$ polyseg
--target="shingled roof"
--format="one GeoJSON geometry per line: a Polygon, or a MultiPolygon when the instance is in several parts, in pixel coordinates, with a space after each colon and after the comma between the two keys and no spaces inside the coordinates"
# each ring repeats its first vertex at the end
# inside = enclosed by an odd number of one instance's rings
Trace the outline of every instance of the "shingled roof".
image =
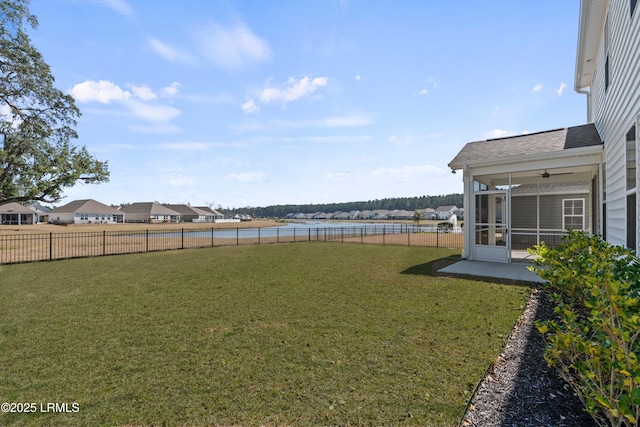
{"type": "Polygon", "coordinates": [[[567,150],[584,147],[602,145],[602,141],[593,123],[579,126],[540,132],[497,139],[467,143],[463,148],[449,164],[450,169],[461,169],[466,165],[470,165],[503,159],[545,153],[561,152],[567,150]]]}
{"type": "Polygon", "coordinates": [[[51,213],[76,213],[99,214],[118,214],[122,213],[115,208],[101,203],[92,199],[85,199],[73,201],[63,206],[54,209],[51,213]]]}
{"type": "Polygon", "coordinates": [[[180,215],[180,213],[174,210],[160,204],[153,202],[136,202],[122,208],[121,210],[126,213],[133,214],[165,215],[174,215],[172,216],[180,215]]]}

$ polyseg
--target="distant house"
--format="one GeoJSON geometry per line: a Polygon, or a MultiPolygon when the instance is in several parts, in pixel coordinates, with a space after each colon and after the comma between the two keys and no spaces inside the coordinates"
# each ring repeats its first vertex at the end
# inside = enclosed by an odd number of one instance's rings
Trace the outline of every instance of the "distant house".
{"type": "Polygon", "coordinates": [[[215,222],[215,216],[212,212],[208,212],[200,208],[192,207],[188,205],[182,204],[167,204],[163,205],[181,214],[181,220],[187,222],[194,222],[198,223],[207,222],[215,222]]]}
{"type": "Polygon", "coordinates": [[[0,205],[0,224],[5,225],[23,225],[27,224],[31,225],[37,223],[37,214],[32,209],[14,202],[11,202],[0,205]]]}
{"type": "Polygon", "coordinates": [[[208,219],[210,216],[213,220],[214,223],[215,221],[216,220],[220,220],[225,219],[225,215],[218,211],[207,206],[199,206],[195,208],[198,209],[207,213],[208,219]]]}
{"type": "Polygon", "coordinates": [[[368,220],[372,218],[373,212],[370,210],[363,210],[358,213],[356,219],[364,220],[368,220]]]}
{"type": "Polygon", "coordinates": [[[36,202],[35,202],[30,203],[25,206],[36,212],[37,218],[37,222],[43,223],[47,223],[49,220],[49,213],[50,213],[52,209],[47,207],[43,206],[36,202]]]}
{"type": "Polygon", "coordinates": [[[412,212],[405,210],[401,210],[397,209],[390,211],[387,215],[387,219],[396,220],[407,220],[412,219],[415,213],[416,212],[412,212]]]}
{"type": "Polygon", "coordinates": [[[458,209],[456,206],[440,206],[435,210],[434,214],[431,215],[431,219],[442,220],[446,220],[450,218],[458,209]]]}
{"type": "Polygon", "coordinates": [[[181,216],[179,212],[157,203],[151,202],[137,202],[124,207],[120,210],[125,213],[127,222],[158,223],[175,223],[180,222],[181,216]]]}
{"type": "Polygon", "coordinates": [[[332,219],[333,215],[332,213],[328,213],[321,212],[314,214],[312,218],[314,219],[321,220],[325,220],[332,219]]]}
{"type": "Polygon", "coordinates": [[[351,219],[351,215],[347,212],[338,212],[333,214],[332,219],[341,220],[347,220],[351,219]]]}
{"type": "Polygon", "coordinates": [[[114,207],[109,206],[92,199],[85,199],[71,202],[61,207],[53,209],[49,214],[49,221],[60,224],[110,224],[123,223],[125,214],[114,207]]]}
{"type": "Polygon", "coordinates": [[[386,220],[389,212],[388,210],[373,210],[372,213],[371,219],[382,220],[386,220]]]}

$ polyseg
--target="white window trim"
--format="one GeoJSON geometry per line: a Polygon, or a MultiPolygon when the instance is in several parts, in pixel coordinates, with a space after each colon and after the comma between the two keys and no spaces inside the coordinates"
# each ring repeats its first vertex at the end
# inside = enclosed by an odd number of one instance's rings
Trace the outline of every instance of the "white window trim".
{"type": "MultiPolygon", "coordinates": [[[[585,223],[586,215],[585,217],[586,204],[584,198],[572,198],[570,199],[562,199],[562,227],[565,231],[567,229],[566,224],[566,220],[567,216],[572,217],[582,217],[582,225],[580,230],[585,230],[585,223]],[[574,202],[577,201],[581,201],[582,205],[582,214],[580,215],[573,214],[573,211],[569,216],[565,210],[565,202],[570,201],[574,202]]],[[[572,207],[576,207],[573,205],[572,203],[572,207]]]]}

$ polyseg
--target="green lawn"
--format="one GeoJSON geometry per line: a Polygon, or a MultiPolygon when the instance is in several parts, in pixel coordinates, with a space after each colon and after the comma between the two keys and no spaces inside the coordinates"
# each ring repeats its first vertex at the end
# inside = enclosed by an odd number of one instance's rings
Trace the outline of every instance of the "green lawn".
{"type": "Polygon", "coordinates": [[[460,420],[471,391],[489,364],[494,361],[529,295],[529,288],[430,276],[430,261],[457,254],[456,250],[320,243],[299,243],[190,250],[5,266],[0,266],[0,402],[37,403],[36,414],[0,413],[0,425],[134,425],[243,426],[390,425],[453,426],[460,420]],[[77,403],[78,413],[40,412],[40,403],[77,403]]]}

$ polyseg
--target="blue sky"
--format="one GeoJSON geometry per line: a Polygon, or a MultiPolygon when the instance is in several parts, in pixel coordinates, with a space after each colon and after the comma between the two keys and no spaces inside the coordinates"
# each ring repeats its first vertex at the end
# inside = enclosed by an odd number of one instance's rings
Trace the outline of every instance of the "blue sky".
{"type": "Polygon", "coordinates": [[[466,142],[583,124],[586,119],[586,99],[573,91],[579,0],[496,1],[411,1],[333,0],[297,1],[32,0],[31,10],[39,19],[39,28],[31,33],[32,41],[51,66],[58,87],[75,98],[83,116],[78,120],[79,143],[110,166],[111,182],[99,185],[78,185],[67,190],[63,202],[90,197],[108,204],[144,201],[219,205],[229,207],[340,202],[463,192],[461,173],[452,175],[447,165],[466,142]]]}

